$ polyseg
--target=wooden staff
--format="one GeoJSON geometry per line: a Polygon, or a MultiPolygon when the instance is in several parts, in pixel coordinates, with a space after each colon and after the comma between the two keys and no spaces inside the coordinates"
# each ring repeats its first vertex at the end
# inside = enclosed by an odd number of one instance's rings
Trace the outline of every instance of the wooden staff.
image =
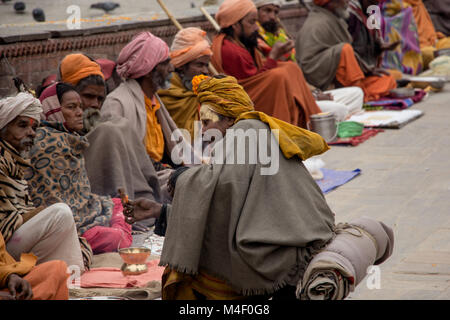
{"type": "Polygon", "coordinates": [[[220,27],[213,17],[212,17],[206,9],[202,6],[201,8],[200,6],[200,10],[205,16],[213,26],[216,30],[218,32],[219,32],[221,28],[220,27]]]}
{"type": "MultiPolygon", "coordinates": [[[[168,8],[166,6],[162,0],[157,0],[158,3],[165,12],[174,25],[180,30],[184,29],[183,28],[183,27],[172,14],[168,8]]],[[[214,75],[217,75],[218,73],[217,71],[211,63],[209,63],[209,68],[210,72],[214,75]]],[[[210,43],[211,43],[208,38],[207,38],[210,43]]]]}
{"type": "Polygon", "coordinates": [[[181,30],[184,28],[182,26],[171,13],[162,0],[157,0],[158,3],[165,12],[169,18],[178,29],[181,30]]]}

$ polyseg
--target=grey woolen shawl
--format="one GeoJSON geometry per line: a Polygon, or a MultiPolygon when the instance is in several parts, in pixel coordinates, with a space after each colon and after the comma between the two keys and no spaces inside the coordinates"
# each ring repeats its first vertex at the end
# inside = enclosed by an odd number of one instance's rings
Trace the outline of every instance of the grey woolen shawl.
{"type": "Polygon", "coordinates": [[[138,137],[129,120],[119,117],[111,118],[101,120],[86,136],[90,145],[84,152],[86,161],[85,165],[91,185],[92,192],[101,195],[109,195],[113,197],[118,195],[118,188],[124,188],[130,199],[135,199],[140,197],[160,201],[161,193],[158,177],[151,161],[146,152],[144,145],[138,137]]]}
{"type": "Polygon", "coordinates": [[[336,16],[328,10],[314,5],[309,13],[307,18],[303,26],[297,34],[296,41],[296,59],[305,76],[306,80],[311,84],[325,91],[333,81],[335,77],[340,58],[342,48],[345,43],[352,44],[352,38],[347,29],[348,27],[346,22],[336,16]]]}
{"type": "MultiPolygon", "coordinates": [[[[178,178],[173,204],[168,209],[168,225],[160,265],[167,265],[177,271],[189,274],[195,274],[201,269],[227,282],[236,291],[245,295],[270,294],[288,284],[295,285],[302,276],[308,263],[316,252],[333,238],[334,217],[320,189],[300,160],[296,157],[287,159],[279,152],[279,171],[274,175],[261,175],[262,164],[219,164],[203,165],[189,169],[178,178]]],[[[240,120],[232,129],[270,130],[266,124],[258,120],[240,120]]],[[[261,148],[269,148],[270,142],[263,143],[261,148]]],[[[245,152],[248,160],[249,147],[247,142],[245,152]]],[[[225,137],[220,143],[226,145],[228,137],[225,137]]],[[[276,153],[280,151],[276,144],[276,153]]]]}

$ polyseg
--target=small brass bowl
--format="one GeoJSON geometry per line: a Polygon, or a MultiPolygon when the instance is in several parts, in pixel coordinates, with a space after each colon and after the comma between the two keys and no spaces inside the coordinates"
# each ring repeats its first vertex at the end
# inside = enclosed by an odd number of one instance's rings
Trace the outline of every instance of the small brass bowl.
{"type": "Polygon", "coordinates": [[[119,249],[119,254],[123,260],[126,264],[144,264],[151,253],[151,249],[143,247],[129,247],[131,248],[127,248],[119,249]]]}
{"type": "Polygon", "coordinates": [[[137,275],[148,272],[148,268],[146,264],[126,264],[124,263],[121,268],[122,274],[125,275],[137,275]]]}
{"type": "Polygon", "coordinates": [[[147,272],[148,270],[146,263],[146,261],[150,255],[152,251],[148,248],[140,247],[132,247],[128,248],[124,248],[119,250],[119,254],[124,262],[121,268],[122,273],[125,275],[132,275],[141,274],[147,272]]]}

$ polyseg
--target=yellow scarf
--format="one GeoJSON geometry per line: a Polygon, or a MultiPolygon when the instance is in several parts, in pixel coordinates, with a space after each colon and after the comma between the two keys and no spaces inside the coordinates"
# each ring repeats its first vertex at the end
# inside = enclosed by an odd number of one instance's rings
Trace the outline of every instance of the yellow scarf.
{"type": "Polygon", "coordinates": [[[305,160],[313,156],[321,154],[329,150],[329,146],[321,136],[308,130],[295,126],[266,114],[262,112],[254,111],[253,103],[243,88],[234,77],[228,76],[221,79],[213,78],[203,76],[199,78],[194,77],[193,82],[194,88],[194,92],[198,93],[198,99],[201,104],[206,104],[219,114],[235,119],[235,123],[242,120],[249,119],[256,119],[268,124],[271,130],[278,130],[279,134],[279,145],[282,152],[288,160],[296,155],[301,159],[305,160]]]}
{"type": "Polygon", "coordinates": [[[191,91],[184,87],[178,73],[173,73],[173,76],[171,80],[171,88],[164,90],[159,90],[158,94],[178,128],[187,129],[191,136],[191,142],[194,138],[194,122],[199,120],[199,112],[198,108],[199,104],[196,95],[191,91]]]}

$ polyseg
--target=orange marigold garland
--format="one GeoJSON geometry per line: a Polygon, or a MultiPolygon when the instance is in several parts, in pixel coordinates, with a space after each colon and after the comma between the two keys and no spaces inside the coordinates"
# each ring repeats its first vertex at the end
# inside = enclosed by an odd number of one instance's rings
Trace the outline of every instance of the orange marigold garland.
{"type": "Polygon", "coordinates": [[[202,74],[196,76],[192,79],[193,91],[197,96],[198,94],[198,87],[201,82],[205,79],[209,78],[210,77],[202,74]]]}

